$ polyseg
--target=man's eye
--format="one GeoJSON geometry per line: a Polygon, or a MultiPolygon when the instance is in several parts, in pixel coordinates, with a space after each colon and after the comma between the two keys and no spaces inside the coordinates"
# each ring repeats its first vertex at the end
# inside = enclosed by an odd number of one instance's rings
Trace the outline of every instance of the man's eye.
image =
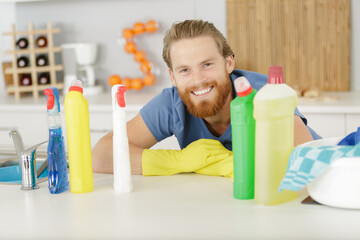
{"type": "Polygon", "coordinates": [[[188,71],[188,69],[182,69],[178,72],[183,73],[189,72],[188,71]]]}
{"type": "Polygon", "coordinates": [[[209,67],[213,64],[211,63],[205,63],[205,65],[204,63],[205,67],[209,67]]]}

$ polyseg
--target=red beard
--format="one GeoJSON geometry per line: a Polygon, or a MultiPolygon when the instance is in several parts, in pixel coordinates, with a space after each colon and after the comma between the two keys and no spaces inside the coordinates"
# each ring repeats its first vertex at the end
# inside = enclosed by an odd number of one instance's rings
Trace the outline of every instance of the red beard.
{"type": "Polygon", "coordinates": [[[232,94],[232,87],[229,78],[224,84],[220,85],[215,81],[206,83],[206,84],[199,86],[186,88],[183,92],[178,89],[178,93],[180,97],[186,106],[189,112],[193,115],[199,118],[204,118],[216,115],[223,107],[227,100],[230,94],[232,94]],[[214,101],[204,100],[196,104],[191,100],[190,95],[195,90],[200,88],[198,87],[205,88],[209,87],[214,85],[214,89],[211,91],[216,91],[217,96],[216,96],[214,101]]]}

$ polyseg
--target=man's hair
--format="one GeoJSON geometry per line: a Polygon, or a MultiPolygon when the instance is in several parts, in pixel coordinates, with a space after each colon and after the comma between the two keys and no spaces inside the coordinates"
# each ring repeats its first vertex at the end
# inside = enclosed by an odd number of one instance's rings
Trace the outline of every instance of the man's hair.
{"type": "Polygon", "coordinates": [[[220,54],[225,58],[229,56],[233,56],[234,54],[226,39],[220,31],[213,24],[206,21],[200,20],[186,20],[182,22],[177,22],[173,24],[171,28],[167,31],[165,36],[163,40],[163,53],[162,55],[165,62],[171,70],[172,66],[170,55],[170,49],[173,43],[179,40],[193,38],[201,36],[211,36],[215,41],[218,47],[220,54]]]}

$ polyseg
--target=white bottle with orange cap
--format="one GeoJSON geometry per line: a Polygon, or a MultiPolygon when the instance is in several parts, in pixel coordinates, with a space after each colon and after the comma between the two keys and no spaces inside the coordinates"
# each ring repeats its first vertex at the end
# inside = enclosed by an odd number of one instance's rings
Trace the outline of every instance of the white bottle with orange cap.
{"type": "Polygon", "coordinates": [[[65,100],[65,114],[67,134],[67,139],[70,175],[70,189],[72,193],[84,193],[93,191],[94,186],[93,181],[91,146],[90,138],[89,117],[88,101],[84,97],[82,83],[80,80],[74,80],[71,84],[69,91],[66,95],[65,100]]]}
{"type": "Polygon", "coordinates": [[[132,188],[131,171],[129,147],[127,135],[126,122],[126,114],[125,93],[127,89],[125,85],[116,84],[112,88],[112,96],[113,118],[113,155],[114,189],[118,192],[122,193],[131,192],[132,188]]]}

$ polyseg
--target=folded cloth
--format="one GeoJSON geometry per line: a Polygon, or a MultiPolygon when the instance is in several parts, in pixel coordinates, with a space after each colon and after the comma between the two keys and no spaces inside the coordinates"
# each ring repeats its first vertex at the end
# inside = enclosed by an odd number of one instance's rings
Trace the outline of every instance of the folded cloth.
{"type": "Polygon", "coordinates": [[[283,189],[297,191],[301,189],[313,180],[323,172],[324,172],[331,162],[339,158],[346,157],[360,156],[360,144],[353,146],[333,146],[303,147],[299,146],[295,148],[291,153],[289,159],[289,163],[287,171],[281,183],[279,189],[279,193],[283,189]]]}
{"type": "Polygon", "coordinates": [[[357,131],[352,133],[351,133],[341,140],[338,144],[339,145],[355,145],[359,143],[360,141],[360,127],[358,127],[357,131]]]}

